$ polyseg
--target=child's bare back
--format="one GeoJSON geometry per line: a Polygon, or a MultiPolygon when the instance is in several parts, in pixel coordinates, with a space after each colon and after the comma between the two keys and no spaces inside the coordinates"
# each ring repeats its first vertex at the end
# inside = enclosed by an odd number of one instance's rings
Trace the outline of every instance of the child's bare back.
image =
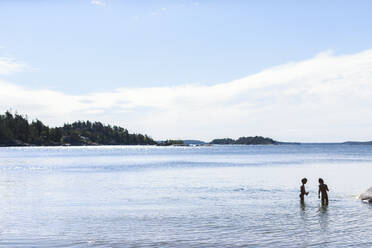
{"type": "Polygon", "coordinates": [[[319,184],[318,197],[319,199],[321,194],[321,200],[322,204],[328,204],[328,196],[327,191],[329,191],[328,187],[324,182],[322,178],[319,178],[319,184]]]}

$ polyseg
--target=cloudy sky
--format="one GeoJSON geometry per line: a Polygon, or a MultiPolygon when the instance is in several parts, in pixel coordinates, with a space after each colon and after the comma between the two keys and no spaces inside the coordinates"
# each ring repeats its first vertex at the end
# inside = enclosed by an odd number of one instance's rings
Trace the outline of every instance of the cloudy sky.
{"type": "Polygon", "coordinates": [[[284,141],[329,142],[351,140],[372,140],[372,32],[371,1],[189,1],[182,0],[162,1],[79,0],[52,1],[40,1],[2,0],[0,6],[0,111],[11,110],[28,115],[30,119],[37,118],[52,126],[79,120],[90,120],[123,126],[134,132],[146,133],[156,139],[177,138],[202,139],[208,141],[213,138],[261,135],[284,141]]]}

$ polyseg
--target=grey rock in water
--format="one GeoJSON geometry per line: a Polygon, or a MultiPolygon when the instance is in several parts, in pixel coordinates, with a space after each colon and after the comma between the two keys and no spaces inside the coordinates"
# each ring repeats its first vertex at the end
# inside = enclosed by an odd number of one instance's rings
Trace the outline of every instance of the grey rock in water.
{"type": "Polygon", "coordinates": [[[370,188],[365,192],[363,193],[358,197],[362,200],[365,200],[371,202],[372,202],[372,187],[370,188]]]}

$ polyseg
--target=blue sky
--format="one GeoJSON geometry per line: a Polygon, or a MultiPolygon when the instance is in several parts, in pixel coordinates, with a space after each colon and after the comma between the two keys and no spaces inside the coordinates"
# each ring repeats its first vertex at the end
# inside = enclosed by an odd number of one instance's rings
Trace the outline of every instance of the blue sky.
{"type": "Polygon", "coordinates": [[[0,34],[1,56],[11,57],[29,64],[31,69],[12,77],[13,81],[21,85],[59,90],[72,93],[91,92],[111,88],[141,86],[163,86],[193,83],[212,84],[226,82],[249,75],[271,66],[309,58],[320,52],[331,49],[337,54],[358,52],[369,48],[372,40],[370,9],[372,9],[372,1],[278,1],[125,1],[106,0],[104,6],[92,4],[90,0],[56,1],[0,1],[0,34]]]}
{"type": "MultiPolygon", "coordinates": [[[[151,88],[162,89],[189,87],[212,87],[220,85],[227,85],[236,80],[248,78],[274,67],[291,63],[300,64],[304,61],[316,60],[317,54],[327,52],[329,56],[336,59],[345,55],[364,57],[363,52],[371,49],[372,33],[371,1],[165,1],[74,0],[68,1],[42,1],[1,0],[0,5],[0,58],[3,62],[3,70],[0,63],[0,81],[26,91],[43,92],[48,91],[71,97],[85,97],[104,93],[108,98],[110,93],[131,89],[148,92],[151,88]]],[[[283,133],[272,127],[249,127],[248,113],[240,112],[235,115],[247,116],[247,123],[225,122],[237,132],[227,128],[221,133],[221,126],[212,124],[198,116],[190,116],[189,120],[179,116],[188,112],[180,107],[178,114],[167,109],[135,100],[137,105],[124,98],[117,102],[108,105],[103,101],[94,105],[94,110],[84,107],[79,114],[70,112],[62,114],[48,112],[45,107],[30,102],[23,105],[9,102],[0,103],[1,110],[11,108],[46,120],[50,124],[59,125],[64,119],[89,118],[126,126],[140,132],[146,132],[158,138],[197,138],[206,139],[215,137],[251,135],[260,134],[282,139],[317,141],[336,141],[344,139],[363,139],[362,133],[355,134],[345,118],[337,121],[344,123],[339,132],[327,134],[327,127],[321,127],[325,134],[317,138],[312,138],[320,129],[312,130],[304,124],[299,124],[300,130],[309,130],[306,135],[283,133]],[[152,128],[151,118],[166,112],[164,119],[173,118],[180,121],[198,123],[191,129],[186,128],[179,130],[179,121],[163,129],[160,122],[152,128]],[[140,115],[148,115],[145,119],[140,115]]],[[[185,97],[187,103],[201,100],[194,93],[185,97]]],[[[268,104],[271,100],[257,92],[254,97],[268,104]]],[[[247,96],[243,94],[228,101],[236,103],[247,96]]],[[[220,116],[232,114],[217,108],[215,114],[220,116]]],[[[253,116],[263,121],[265,111],[253,116]]],[[[370,120],[352,125],[369,126],[370,120]]],[[[288,107],[282,106],[283,112],[288,111],[288,107]]],[[[361,110],[363,105],[354,107],[361,110]]],[[[276,122],[268,118],[269,123],[276,122]]]]}

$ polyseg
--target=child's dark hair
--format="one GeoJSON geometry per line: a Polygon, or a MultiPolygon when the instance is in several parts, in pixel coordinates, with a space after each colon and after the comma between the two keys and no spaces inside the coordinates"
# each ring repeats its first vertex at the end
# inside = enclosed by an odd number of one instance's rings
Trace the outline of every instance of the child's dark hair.
{"type": "Polygon", "coordinates": [[[300,181],[304,184],[307,182],[307,178],[304,178],[300,181]]]}
{"type": "Polygon", "coordinates": [[[318,180],[320,184],[324,184],[324,182],[322,178],[318,178],[320,179],[318,180]]]}

